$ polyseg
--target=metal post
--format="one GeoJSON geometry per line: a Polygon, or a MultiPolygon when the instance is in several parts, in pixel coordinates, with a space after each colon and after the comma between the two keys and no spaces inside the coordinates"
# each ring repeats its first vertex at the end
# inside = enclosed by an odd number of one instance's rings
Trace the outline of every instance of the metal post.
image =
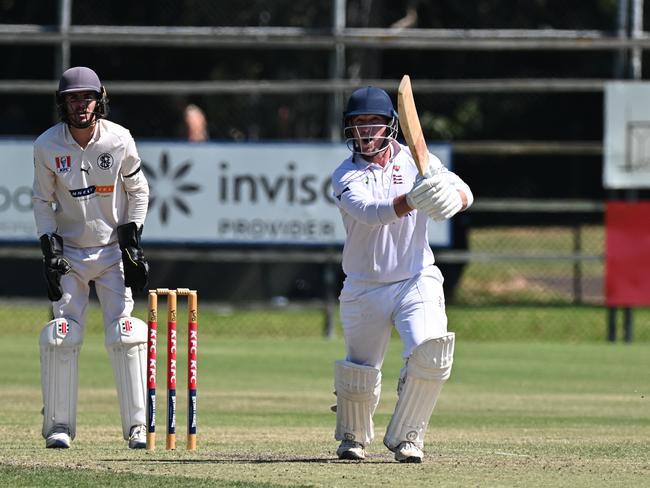
{"type": "Polygon", "coordinates": [[[73,0],[59,0],[59,28],[63,39],[59,47],[57,63],[55,65],[55,79],[59,79],[64,71],[70,67],[70,48],[69,33],[71,24],[72,6],[73,0]]]}
{"type": "Polygon", "coordinates": [[[608,342],[616,342],[616,329],[617,307],[608,307],[608,342]]]}
{"type": "MultiPolygon", "coordinates": [[[[329,123],[330,140],[338,143],[341,139],[341,119],[344,108],[344,93],[339,88],[333,92],[331,97],[329,123]]],[[[330,57],[330,77],[333,81],[345,79],[345,45],[341,42],[336,42],[334,50],[330,57]]],[[[333,31],[334,35],[341,34],[346,25],[346,0],[337,0],[334,2],[333,23],[333,31]]]]}
{"type": "MultiPolygon", "coordinates": [[[[617,19],[617,36],[622,39],[627,38],[628,14],[628,0],[618,0],[617,19]]],[[[623,79],[627,77],[627,62],[628,54],[626,49],[620,49],[617,54],[614,69],[614,78],[623,79]]]]}
{"type": "MultiPolygon", "coordinates": [[[[582,303],[582,264],[579,259],[574,259],[573,272],[574,277],[573,282],[573,303],[578,304],[582,303]]],[[[581,252],[581,226],[578,224],[573,227],[573,251],[576,256],[581,252]]]]}
{"type": "MultiPolygon", "coordinates": [[[[633,0],[632,5],[631,36],[634,40],[643,37],[643,0],[633,0]]],[[[638,47],[632,48],[631,65],[631,75],[633,79],[638,80],[642,79],[642,48],[638,47]]]]}
{"type": "MultiPolygon", "coordinates": [[[[632,0],[631,26],[628,26],[629,20],[628,12],[629,8],[629,0],[618,0],[618,38],[628,37],[639,38],[643,36],[643,0],[632,0]]],[[[624,50],[620,51],[616,61],[615,74],[616,78],[627,78],[629,74],[635,79],[642,79],[642,49],[633,47],[631,56],[624,50]]],[[[626,307],[622,310],[624,314],[623,323],[625,342],[632,342],[633,311],[632,307],[626,307]]],[[[613,343],[616,339],[616,319],[617,309],[612,307],[608,309],[608,340],[613,343]]],[[[638,200],[638,191],[634,189],[625,191],[625,200],[630,201],[638,200]]]]}
{"type": "Polygon", "coordinates": [[[332,250],[328,250],[328,258],[324,265],[324,274],[323,276],[325,292],[325,335],[329,340],[335,337],[335,320],[336,312],[335,287],[334,254],[332,250]]]}
{"type": "MultiPolygon", "coordinates": [[[[624,341],[628,343],[632,341],[632,333],[633,315],[634,309],[631,307],[625,307],[623,310],[624,317],[623,318],[623,335],[624,341]]],[[[625,192],[625,200],[632,202],[638,202],[639,198],[639,189],[626,189],[625,192]]]]}
{"type": "Polygon", "coordinates": [[[627,343],[631,343],[633,339],[633,309],[630,307],[624,307],[624,324],[623,322],[624,341],[627,343]]]}

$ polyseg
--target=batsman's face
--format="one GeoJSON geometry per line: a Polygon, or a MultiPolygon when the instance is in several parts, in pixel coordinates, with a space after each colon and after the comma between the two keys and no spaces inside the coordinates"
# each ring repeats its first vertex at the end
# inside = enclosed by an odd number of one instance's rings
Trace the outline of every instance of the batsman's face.
{"type": "Polygon", "coordinates": [[[371,154],[380,150],[384,144],[384,140],[388,131],[385,118],[378,115],[359,115],[351,119],[350,123],[353,135],[361,149],[361,153],[371,154]]]}
{"type": "Polygon", "coordinates": [[[65,95],[65,101],[66,109],[70,118],[78,125],[83,125],[92,122],[97,103],[97,94],[92,91],[85,91],[81,92],[71,93],[65,95]]]}

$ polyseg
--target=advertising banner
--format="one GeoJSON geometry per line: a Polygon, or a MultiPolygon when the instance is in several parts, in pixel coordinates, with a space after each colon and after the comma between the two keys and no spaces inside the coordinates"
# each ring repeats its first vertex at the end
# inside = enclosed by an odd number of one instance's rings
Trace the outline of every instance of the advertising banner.
{"type": "Polygon", "coordinates": [[[623,189],[650,188],[650,109],[650,83],[638,82],[611,82],[606,84],[605,97],[605,129],[603,179],[603,187],[610,189],[623,189]]]}
{"type": "Polygon", "coordinates": [[[606,267],[605,271],[606,297],[607,306],[646,306],[650,305],[650,255],[650,202],[635,202],[609,201],[606,207],[606,267]]]}
{"type": "MultiPolygon", "coordinates": [[[[350,154],[343,144],[273,143],[208,143],[196,144],[159,141],[136,142],[150,186],[150,203],[143,239],[146,243],[226,245],[232,244],[315,245],[339,245],[344,243],[345,233],[339,212],[333,201],[330,182],[331,172],[350,154]]],[[[33,174],[31,141],[0,141],[0,161],[4,175],[0,188],[0,241],[27,241],[37,239],[31,207],[31,189],[33,174]]],[[[448,247],[451,243],[451,230],[449,222],[429,222],[430,243],[436,247],[448,247]]],[[[442,145],[429,148],[448,166],[451,158],[449,146],[442,145]]]]}

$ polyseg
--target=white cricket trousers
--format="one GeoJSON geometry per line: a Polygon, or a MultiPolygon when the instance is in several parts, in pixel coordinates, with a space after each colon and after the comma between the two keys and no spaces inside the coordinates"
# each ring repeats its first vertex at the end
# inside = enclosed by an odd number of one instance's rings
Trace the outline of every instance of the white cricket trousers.
{"type": "Polygon", "coordinates": [[[340,297],[340,314],[345,340],[347,360],[354,363],[381,369],[387,349],[393,325],[398,332],[403,344],[402,358],[407,359],[416,346],[428,339],[444,336],[447,332],[447,321],[441,271],[435,266],[430,266],[411,279],[393,283],[380,283],[346,279],[340,297]]]}
{"type": "Polygon", "coordinates": [[[94,281],[97,295],[101,305],[105,327],[117,327],[117,322],[120,318],[131,316],[134,304],[131,289],[125,286],[122,260],[119,245],[115,243],[107,246],[84,248],[64,247],[64,255],[69,261],[72,267],[71,272],[61,277],[61,284],[64,296],[58,301],[53,303],[53,312],[54,318],[66,318],[76,321],[85,329],[85,319],[90,287],[89,282],[94,281]]]}

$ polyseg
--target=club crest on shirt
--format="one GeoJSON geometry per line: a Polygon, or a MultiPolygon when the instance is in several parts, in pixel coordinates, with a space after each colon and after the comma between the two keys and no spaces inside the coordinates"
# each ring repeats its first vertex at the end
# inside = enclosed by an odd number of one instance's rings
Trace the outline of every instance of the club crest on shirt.
{"type": "Polygon", "coordinates": [[[71,158],[70,154],[65,156],[61,156],[55,157],[55,161],[56,171],[59,173],[65,173],[71,170],[71,158]]]}
{"type": "Polygon", "coordinates": [[[395,184],[402,184],[404,183],[403,179],[403,175],[399,172],[400,170],[400,166],[396,165],[393,166],[392,183],[395,184]]]}
{"type": "Polygon", "coordinates": [[[103,170],[107,170],[111,168],[113,166],[114,160],[111,154],[109,153],[103,153],[98,157],[97,162],[97,164],[99,168],[103,170]]]}

